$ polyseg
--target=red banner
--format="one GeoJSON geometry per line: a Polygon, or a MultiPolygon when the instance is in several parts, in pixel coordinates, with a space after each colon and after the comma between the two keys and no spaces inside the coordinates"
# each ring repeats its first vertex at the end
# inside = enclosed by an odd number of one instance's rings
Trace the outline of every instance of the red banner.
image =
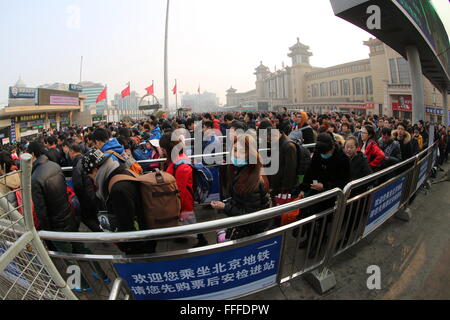
{"type": "Polygon", "coordinates": [[[392,110],[395,111],[412,112],[412,97],[410,96],[398,96],[397,101],[392,103],[392,110]]]}

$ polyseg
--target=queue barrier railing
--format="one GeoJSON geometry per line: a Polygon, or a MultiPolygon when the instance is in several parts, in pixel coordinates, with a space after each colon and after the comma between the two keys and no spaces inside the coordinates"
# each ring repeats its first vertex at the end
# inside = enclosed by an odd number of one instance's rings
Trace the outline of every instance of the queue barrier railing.
{"type": "MultiPolygon", "coordinates": [[[[436,144],[408,160],[359,180],[353,181],[346,186],[344,190],[336,189],[297,201],[242,216],[227,218],[172,228],[121,233],[64,233],[40,231],[38,236],[45,241],[57,241],[76,242],[93,245],[150,240],[162,241],[201,233],[214,232],[219,229],[230,228],[269,220],[296,209],[312,212],[311,215],[282,227],[276,227],[259,234],[232,241],[196,248],[178,249],[144,255],[128,256],[121,253],[113,254],[93,254],[71,253],[49,251],[48,253],[63,276],[69,263],[76,263],[94,290],[97,297],[127,299],[131,297],[138,299],[147,298],[165,299],[166,295],[171,293],[169,286],[165,295],[152,295],[148,286],[134,286],[128,277],[116,270],[124,265],[147,265],[150,270],[153,263],[176,263],[191,258],[198,260],[218,253],[225,258],[228,253],[256,244],[277,239],[279,243],[279,255],[274,263],[276,271],[271,281],[266,280],[265,284],[245,290],[225,293],[196,296],[195,299],[210,298],[236,298],[254,293],[280,284],[302,275],[322,294],[335,286],[336,282],[334,275],[329,267],[337,256],[353,246],[382,225],[391,217],[405,210],[419,188],[428,178],[435,160],[436,144]],[[99,265],[114,282],[114,286],[101,283],[87,276],[98,270],[99,265]],[[331,205],[327,208],[323,207],[324,202],[331,205]],[[128,286],[123,286],[126,277],[128,286]]],[[[25,210],[25,215],[32,213],[25,210]]],[[[31,178],[23,176],[22,180],[31,178]]]]}
{"type": "Polygon", "coordinates": [[[31,155],[22,155],[21,160],[21,171],[5,175],[0,178],[6,186],[6,180],[12,176],[21,173],[21,187],[13,191],[0,195],[0,300],[57,300],[76,299],[66,282],[55,267],[38,235],[34,225],[31,209],[31,155]],[[23,196],[23,204],[12,204],[11,195],[14,200],[18,191],[23,196]],[[20,215],[19,210],[24,211],[24,216],[20,215]]]}

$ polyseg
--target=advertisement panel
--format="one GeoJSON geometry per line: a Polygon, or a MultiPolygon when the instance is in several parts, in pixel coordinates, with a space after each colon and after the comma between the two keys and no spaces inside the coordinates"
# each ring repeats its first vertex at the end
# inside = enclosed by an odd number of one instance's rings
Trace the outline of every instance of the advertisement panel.
{"type": "Polygon", "coordinates": [[[130,289],[136,300],[163,300],[188,299],[195,300],[218,299],[227,299],[239,296],[274,285],[278,274],[282,236],[278,236],[244,246],[182,259],[175,258],[171,260],[154,262],[140,263],[116,264],[114,266],[119,276],[127,282],[130,289]]]}
{"type": "Polygon", "coordinates": [[[9,99],[36,99],[37,89],[33,88],[9,87],[9,99]]]}
{"type": "Polygon", "coordinates": [[[397,210],[399,208],[403,189],[406,178],[402,177],[376,192],[372,195],[372,199],[369,218],[366,227],[364,231],[363,236],[364,238],[366,236],[377,228],[393,215],[397,210]]]}
{"type": "Polygon", "coordinates": [[[412,112],[412,97],[410,96],[398,96],[397,99],[397,101],[392,103],[392,110],[395,111],[412,112]]]}
{"type": "Polygon", "coordinates": [[[66,91],[47,89],[38,89],[38,105],[52,105],[52,101],[54,105],[64,105],[79,106],[79,92],[66,91]],[[76,98],[76,103],[75,101],[76,98]]]}

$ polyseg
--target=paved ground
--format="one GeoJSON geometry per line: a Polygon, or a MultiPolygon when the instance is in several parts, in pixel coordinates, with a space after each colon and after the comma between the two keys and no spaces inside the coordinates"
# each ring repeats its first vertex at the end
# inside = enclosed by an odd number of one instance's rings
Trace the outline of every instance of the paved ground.
{"type": "MultiPolygon", "coordinates": [[[[406,222],[392,218],[377,230],[350,249],[339,256],[332,263],[331,268],[336,277],[337,285],[334,289],[322,296],[315,292],[302,276],[279,287],[275,287],[242,299],[255,300],[350,299],[366,299],[370,300],[385,299],[450,299],[450,181],[432,185],[431,191],[427,195],[420,191],[411,207],[413,216],[410,222],[406,222]],[[381,273],[381,290],[368,290],[367,285],[367,268],[372,265],[380,266],[381,273]]],[[[158,242],[157,251],[163,251],[192,248],[197,242],[195,238],[190,238],[184,243],[179,243],[172,240],[158,242]]],[[[104,299],[108,297],[109,291],[105,285],[94,286],[94,292],[78,296],[82,299],[104,299]]],[[[199,222],[225,217],[212,210],[197,208],[199,222]]],[[[96,254],[121,254],[116,247],[99,245],[88,245],[96,254]]],[[[215,243],[215,233],[206,234],[210,244],[215,243]]],[[[436,181],[443,177],[443,172],[439,172],[436,181]]],[[[102,282],[93,281],[96,285],[102,282]]],[[[110,273],[106,266],[104,270],[110,273]]],[[[450,169],[450,164],[445,169],[450,169]]]]}
{"type": "MultiPolygon", "coordinates": [[[[433,184],[431,190],[428,194],[420,193],[411,206],[413,216],[410,222],[406,222],[393,218],[354,247],[341,255],[332,263],[331,268],[336,277],[337,285],[334,289],[322,296],[316,293],[302,277],[292,280],[288,284],[277,287],[246,297],[251,300],[264,300],[337,299],[366,299],[370,300],[389,299],[450,299],[450,181],[433,184]],[[381,272],[381,290],[368,290],[367,285],[367,280],[370,275],[366,273],[370,265],[379,265],[381,272]]],[[[443,172],[439,172],[436,181],[443,176],[443,172]]],[[[445,170],[449,169],[450,165],[446,165],[445,170]]]]}

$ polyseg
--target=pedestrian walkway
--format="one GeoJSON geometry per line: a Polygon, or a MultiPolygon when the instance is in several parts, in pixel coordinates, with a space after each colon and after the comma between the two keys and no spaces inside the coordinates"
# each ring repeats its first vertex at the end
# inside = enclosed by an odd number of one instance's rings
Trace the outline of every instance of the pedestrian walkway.
{"type": "MultiPolygon", "coordinates": [[[[393,218],[355,246],[339,256],[330,267],[336,276],[337,286],[331,291],[322,296],[318,295],[306,281],[301,276],[280,287],[276,287],[242,298],[252,300],[284,300],[325,299],[336,300],[343,299],[368,300],[391,299],[450,299],[450,232],[450,180],[432,185],[431,191],[426,194],[419,192],[411,207],[412,217],[411,222],[406,222],[393,218]],[[381,290],[368,290],[367,285],[367,280],[369,276],[366,269],[373,264],[381,268],[381,290]]],[[[435,182],[443,178],[445,172],[438,172],[435,182]]],[[[450,164],[443,168],[449,170],[450,164]]]]}

